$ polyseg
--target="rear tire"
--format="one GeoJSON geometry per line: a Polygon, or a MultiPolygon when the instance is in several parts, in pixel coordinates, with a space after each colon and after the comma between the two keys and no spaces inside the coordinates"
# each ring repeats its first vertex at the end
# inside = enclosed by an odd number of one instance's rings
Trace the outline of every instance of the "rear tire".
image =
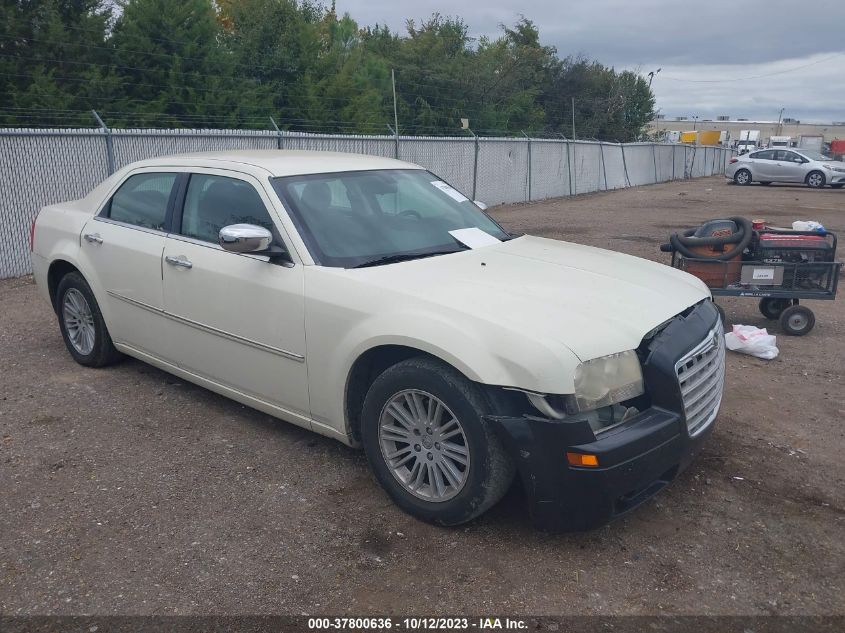
{"type": "Polygon", "coordinates": [[[750,185],[752,181],[752,177],[751,173],[748,169],[744,169],[744,168],[737,171],[734,176],[734,182],[739,185],[750,185]]]}
{"type": "Polygon", "coordinates": [[[77,363],[90,367],[103,367],[117,361],[123,356],[114,346],[94,295],[84,278],[79,273],[73,272],[65,275],[60,281],[57,287],[55,304],[61,332],[68,351],[77,363]]]}
{"type": "Polygon", "coordinates": [[[785,333],[792,336],[802,336],[807,334],[813,329],[815,322],[815,318],[813,312],[807,307],[800,305],[793,305],[784,310],[780,317],[780,325],[785,333]]]}
{"type": "Polygon", "coordinates": [[[445,363],[425,357],[415,357],[393,365],[376,378],[366,395],[362,415],[362,442],[370,465],[379,482],[391,498],[402,510],[423,521],[446,526],[457,525],[472,520],[497,503],[509,488],[514,476],[514,466],[494,432],[483,419],[492,409],[481,389],[445,363]]]}
{"type": "Polygon", "coordinates": [[[824,188],[826,181],[826,179],[823,173],[819,171],[811,171],[807,176],[805,180],[808,187],[813,188],[824,188]]]}
{"type": "Polygon", "coordinates": [[[759,303],[759,309],[761,313],[766,319],[773,320],[779,319],[784,310],[788,308],[791,304],[790,299],[768,298],[762,298],[759,303]]]}

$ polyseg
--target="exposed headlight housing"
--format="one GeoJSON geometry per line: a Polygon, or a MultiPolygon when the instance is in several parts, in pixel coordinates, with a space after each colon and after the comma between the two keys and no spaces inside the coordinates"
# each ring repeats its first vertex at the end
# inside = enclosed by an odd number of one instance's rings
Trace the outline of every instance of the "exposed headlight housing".
{"type": "Polygon", "coordinates": [[[827,164],[823,164],[823,167],[829,170],[837,172],[841,172],[845,173],[845,168],[827,164]]]}
{"type": "Polygon", "coordinates": [[[575,370],[575,393],[566,398],[567,413],[571,414],[588,411],[634,398],[644,393],[644,385],[640,362],[634,349],[624,352],[613,354],[581,363],[575,370]]]}

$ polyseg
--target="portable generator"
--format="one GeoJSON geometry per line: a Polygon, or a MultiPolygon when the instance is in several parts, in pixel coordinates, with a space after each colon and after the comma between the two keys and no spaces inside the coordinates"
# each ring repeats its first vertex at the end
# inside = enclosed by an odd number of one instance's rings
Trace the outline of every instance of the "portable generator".
{"type": "Polygon", "coordinates": [[[661,246],[661,251],[673,253],[671,265],[697,277],[707,284],[714,296],[759,297],[759,310],[767,319],[778,319],[786,334],[801,335],[808,333],[814,327],[815,319],[812,311],[799,303],[801,299],[835,299],[841,264],[835,261],[837,241],[836,235],[828,231],[804,231],[766,227],[762,221],[752,223],[743,217],[707,221],[699,227],[671,235],[670,242],[661,246]]]}
{"type": "Polygon", "coordinates": [[[757,260],[769,263],[801,263],[830,262],[834,261],[834,251],[831,243],[821,234],[802,234],[759,232],[752,241],[751,259],[757,260]]]}

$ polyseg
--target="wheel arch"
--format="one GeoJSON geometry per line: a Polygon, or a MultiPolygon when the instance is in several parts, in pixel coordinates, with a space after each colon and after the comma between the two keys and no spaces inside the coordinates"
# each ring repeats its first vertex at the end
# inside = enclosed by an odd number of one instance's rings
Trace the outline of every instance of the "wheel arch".
{"type": "Polygon", "coordinates": [[[813,169],[808,172],[804,179],[804,183],[809,185],[809,181],[810,177],[814,174],[818,174],[822,177],[822,181],[821,188],[828,184],[828,181],[827,177],[823,171],[819,169],[813,169]]]}
{"type": "Polygon", "coordinates": [[[353,363],[348,373],[344,393],[344,411],[346,431],[352,442],[359,444],[361,439],[360,428],[364,400],[369,389],[375,379],[388,368],[402,361],[413,357],[422,356],[438,360],[454,367],[442,358],[421,349],[407,345],[397,344],[381,344],[370,348],[359,355],[353,363]]]}
{"type": "Polygon", "coordinates": [[[75,272],[85,277],[76,265],[65,259],[55,259],[50,264],[48,269],[47,278],[48,292],[50,300],[54,310],[57,311],[57,299],[56,294],[59,283],[63,277],[70,273],[75,272]]]}

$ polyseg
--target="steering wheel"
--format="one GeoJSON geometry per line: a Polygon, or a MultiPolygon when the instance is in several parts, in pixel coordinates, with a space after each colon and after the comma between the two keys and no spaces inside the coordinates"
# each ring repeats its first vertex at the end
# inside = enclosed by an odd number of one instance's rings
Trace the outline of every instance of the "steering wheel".
{"type": "Polygon", "coordinates": [[[413,209],[407,209],[402,211],[397,214],[400,217],[408,218],[412,218],[416,220],[421,220],[422,216],[419,212],[413,209]]]}

